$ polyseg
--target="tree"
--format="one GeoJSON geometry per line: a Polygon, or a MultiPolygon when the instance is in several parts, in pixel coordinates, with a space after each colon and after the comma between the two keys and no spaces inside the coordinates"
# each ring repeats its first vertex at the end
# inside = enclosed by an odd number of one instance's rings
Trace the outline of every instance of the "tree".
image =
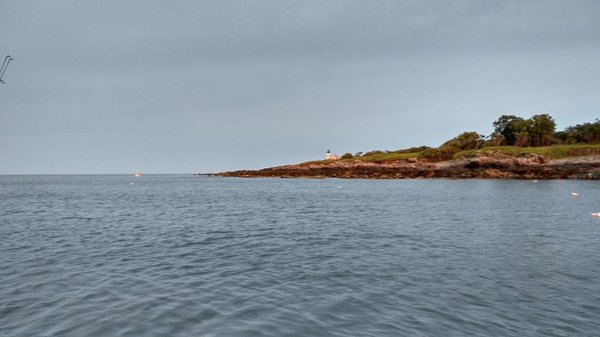
{"type": "Polygon", "coordinates": [[[529,120],[528,130],[527,131],[531,140],[531,146],[545,146],[550,145],[556,142],[554,136],[556,124],[553,118],[547,114],[539,114],[531,117],[529,120]]]}
{"type": "Polygon", "coordinates": [[[516,140],[516,133],[518,132],[516,129],[517,124],[523,121],[523,118],[512,115],[501,115],[493,124],[494,132],[491,136],[492,139],[502,139],[498,136],[504,137],[505,144],[498,144],[501,145],[514,145],[516,140]]]}
{"type": "Polygon", "coordinates": [[[506,139],[503,135],[494,133],[493,132],[490,136],[490,138],[486,146],[499,146],[506,145],[506,139]]]}
{"type": "Polygon", "coordinates": [[[497,145],[514,145],[523,147],[534,146],[546,146],[558,142],[558,139],[554,137],[555,133],[556,124],[553,118],[547,114],[538,114],[526,119],[512,115],[502,115],[498,120],[493,123],[495,129],[491,137],[497,145]],[[503,139],[506,144],[501,144],[503,139]]]}
{"type": "Polygon", "coordinates": [[[521,147],[526,147],[530,146],[531,142],[531,140],[528,133],[524,131],[520,131],[515,134],[515,141],[514,145],[521,147]]]}

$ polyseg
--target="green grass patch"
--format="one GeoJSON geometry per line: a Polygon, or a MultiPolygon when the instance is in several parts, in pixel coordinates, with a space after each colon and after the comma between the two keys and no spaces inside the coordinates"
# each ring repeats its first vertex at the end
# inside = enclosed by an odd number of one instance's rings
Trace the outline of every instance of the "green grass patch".
{"type": "Polygon", "coordinates": [[[600,155],[600,144],[595,144],[593,145],[559,145],[543,147],[526,147],[506,146],[486,147],[475,150],[467,150],[459,152],[454,155],[454,159],[458,159],[472,156],[478,153],[487,152],[497,152],[512,156],[518,156],[532,153],[555,159],[559,159],[567,157],[591,155],[600,155]]]}

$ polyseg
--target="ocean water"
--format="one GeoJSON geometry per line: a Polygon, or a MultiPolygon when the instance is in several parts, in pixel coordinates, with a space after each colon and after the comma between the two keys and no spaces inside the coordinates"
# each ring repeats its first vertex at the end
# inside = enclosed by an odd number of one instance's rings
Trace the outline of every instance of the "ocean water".
{"type": "Polygon", "coordinates": [[[151,176],[0,176],[0,336],[600,336],[600,219],[592,218],[590,212],[600,212],[600,182],[590,181],[415,180],[251,179],[159,175],[151,176]]]}

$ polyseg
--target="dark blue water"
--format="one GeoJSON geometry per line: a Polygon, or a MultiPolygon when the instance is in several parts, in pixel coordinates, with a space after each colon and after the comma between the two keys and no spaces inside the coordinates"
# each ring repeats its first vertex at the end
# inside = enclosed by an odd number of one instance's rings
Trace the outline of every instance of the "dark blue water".
{"type": "Polygon", "coordinates": [[[600,210],[600,183],[584,181],[415,180],[322,180],[244,179],[178,176],[0,176],[0,336],[600,336],[600,220],[589,215],[600,210]]]}

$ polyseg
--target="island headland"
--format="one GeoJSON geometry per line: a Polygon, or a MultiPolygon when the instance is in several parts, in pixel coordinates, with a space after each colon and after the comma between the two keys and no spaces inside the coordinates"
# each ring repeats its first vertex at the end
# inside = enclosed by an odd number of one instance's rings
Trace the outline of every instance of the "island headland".
{"type": "Polygon", "coordinates": [[[229,177],[338,178],[387,179],[418,178],[481,178],[506,179],[600,179],[600,120],[568,127],[564,131],[556,132],[554,119],[545,113],[526,119],[511,115],[503,115],[493,123],[494,131],[491,135],[486,137],[475,132],[464,132],[436,148],[424,146],[392,151],[375,151],[338,156],[327,151],[325,159],[297,164],[273,167],[256,170],[243,170],[217,173],[218,176],[229,177]]]}

